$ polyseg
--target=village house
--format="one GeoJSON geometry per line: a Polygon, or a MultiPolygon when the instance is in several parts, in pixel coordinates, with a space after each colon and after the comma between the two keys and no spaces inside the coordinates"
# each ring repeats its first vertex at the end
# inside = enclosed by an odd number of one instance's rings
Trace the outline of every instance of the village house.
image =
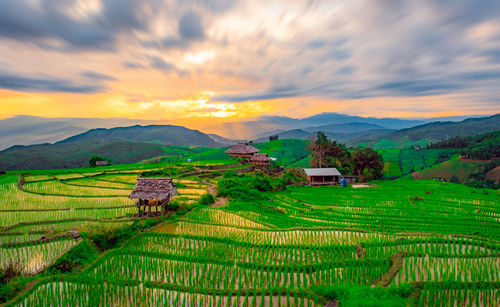
{"type": "Polygon", "coordinates": [[[304,170],[306,174],[308,183],[311,185],[327,185],[336,184],[340,183],[342,176],[339,171],[335,168],[306,168],[304,170]]]}
{"type": "Polygon", "coordinates": [[[234,145],[227,150],[225,152],[229,154],[230,157],[234,157],[238,158],[242,160],[242,162],[249,162],[251,158],[254,154],[259,152],[260,150],[252,146],[247,143],[237,143],[239,144],[234,145]]]}
{"type": "Polygon", "coordinates": [[[95,162],[95,166],[107,166],[112,164],[108,161],[104,160],[96,160],[95,162]]]}
{"type": "Polygon", "coordinates": [[[263,153],[256,153],[251,157],[250,161],[255,168],[258,169],[265,170],[269,169],[271,159],[267,154],[263,153]]]}
{"type": "Polygon", "coordinates": [[[129,198],[134,199],[138,199],[136,205],[139,211],[138,212],[139,216],[149,216],[165,214],[168,206],[174,196],[178,194],[177,190],[171,178],[138,178],[135,186],[129,198]]]}

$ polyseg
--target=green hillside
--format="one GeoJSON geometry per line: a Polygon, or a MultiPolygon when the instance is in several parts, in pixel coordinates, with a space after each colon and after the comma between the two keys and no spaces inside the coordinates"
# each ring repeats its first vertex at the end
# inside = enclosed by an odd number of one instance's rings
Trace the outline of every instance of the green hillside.
{"type": "Polygon", "coordinates": [[[165,154],[164,147],[156,144],[133,142],[122,141],[120,142],[113,142],[106,144],[74,143],[52,145],[50,144],[23,146],[16,146],[0,152],[0,170],[7,170],[32,169],[56,169],[82,167],[87,166],[90,158],[94,155],[99,155],[110,159],[114,163],[134,163],[149,158],[165,154]]]}
{"type": "Polygon", "coordinates": [[[291,165],[307,157],[311,153],[307,148],[311,141],[299,139],[282,139],[278,140],[262,143],[253,144],[256,148],[260,149],[262,153],[267,153],[269,156],[277,159],[276,162],[280,165],[291,165]]]}
{"type": "Polygon", "coordinates": [[[379,152],[382,156],[384,160],[384,176],[387,178],[394,178],[413,173],[415,171],[427,168],[439,163],[447,160],[454,154],[458,152],[458,150],[452,149],[425,149],[425,148],[417,150],[413,148],[409,148],[405,149],[387,149],[379,150],[379,152]]]}
{"type": "Polygon", "coordinates": [[[486,162],[482,161],[466,160],[462,159],[459,155],[455,155],[452,159],[429,168],[418,171],[415,175],[416,178],[421,179],[431,179],[435,177],[445,178],[449,182],[453,176],[456,176],[461,183],[465,182],[470,176],[473,173],[482,165],[488,164],[486,162]]]}

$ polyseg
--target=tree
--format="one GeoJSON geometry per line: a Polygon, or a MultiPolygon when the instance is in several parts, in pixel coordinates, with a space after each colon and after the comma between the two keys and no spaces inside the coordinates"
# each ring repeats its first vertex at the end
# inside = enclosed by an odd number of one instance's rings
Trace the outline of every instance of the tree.
{"type": "Polygon", "coordinates": [[[107,161],[111,163],[111,160],[107,158],[97,155],[93,155],[89,161],[90,168],[91,167],[95,167],[96,165],[95,166],[96,161],[107,161]]]}
{"type": "Polygon", "coordinates": [[[319,168],[326,167],[336,167],[340,171],[346,174],[350,174],[352,171],[352,162],[350,154],[346,149],[345,146],[335,141],[330,141],[324,133],[318,131],[316,140],[311,143],[308,148],[311,152],[312,156],[310,163],[311,167],[319,168]]]}
{"type": "Polygon", "coordinates": [[[353,165],[355,174],[358,176],[361,181],[367,181],[382,178],[384,165],[382,156],[377,153],[377,152],[370,148],[363,148],[357,147],[352,154],[353,165]]]}

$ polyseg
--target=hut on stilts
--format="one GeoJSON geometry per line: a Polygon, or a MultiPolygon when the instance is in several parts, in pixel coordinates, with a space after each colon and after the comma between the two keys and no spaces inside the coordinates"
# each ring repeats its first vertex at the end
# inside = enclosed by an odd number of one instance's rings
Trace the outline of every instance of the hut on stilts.
{"type": "Polygon", "coordinates": [[[264,170],[268,170],[270,165],[271,158],[266,154],[264,153],[255,153],[250,159],[250,161],[254,167],[255,169],[264,170]]]}
{"type": "Polygon", "coordinates": [[[235,157],[241,160],[242,163],[248,163],[254,154],[259,152],[260,150],[252,146],[247,143],[239,143],[235,145],[234,145],[224,152],[228,153],[230,157],[235,157]]]}
{"type": "Polygon", "coordinates": [[[167,212],[167,208],[173,197],[178,194],[176,187],[171,178],[138,178],[134,189],[128,198],[134,199],[138,199],[136,205],[138,208],[138,216],[151,216],[162,215],[167,212]]]}

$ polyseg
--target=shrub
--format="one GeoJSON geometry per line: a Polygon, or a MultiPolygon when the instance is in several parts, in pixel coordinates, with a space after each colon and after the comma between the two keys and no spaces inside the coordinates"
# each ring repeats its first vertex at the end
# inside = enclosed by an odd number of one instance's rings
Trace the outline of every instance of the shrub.
{"type": "Polygon", "coordinates": [[[232,170],[233,171],[229,171],[225,172],[222,174],[223,178],[229,178],[236,177],[237,175],[236,171],[232,170]]]}
{"type": "Polygon", "coordinates": [[[99,231],[91,236],[94,242],[100,249],[105,250],[113,248],[120,244],[131,237],[139,231],[149,228],[159,223],[159,221],[154,219],[146,219],[144,220],[137,220],[132,223],[132,225],[128,225],[117,227],[104,226],[97,230],[99,231]]]}
{"type": "Polygon", "coordinates": [[[87,240],[84,240],[57,259],[55,263],[47,269],[47,272],[52,273],[71,273],[79,269],[86,264],[90,263],[90,262],[98,257],[99,253],[95,245],[87,240]]]}
{"type": "Polygon", "coordinates": [[[272,189],[271,180],[267,177],[265,177],[259,174],[254,177],[253,178],[251,184],[252,182],[253,187],[259,191],[264,192],[272,191],[273,187],[272,189]]]}
{"type": "Polygon", "coordinates": [[[178,200],[175,200],[171,202],[168,206],[168,210],[175,211],[177,211],[179,209],[180,205],[178,200]]]}
{"type": "Polygon", "coordinates": [[[245,200],[243,201],[259,200],[263,198],[261,194],[251,183],[247,176],[242,176],[244,177],[239,177],[223,179],[219,180],[217,190],[217,196],[230,197],[236,200],[245,200]]]}
{"type": "Polygon", "coordinates": [[[27,279],[21,275],[19,268],[21,267],[15,262],[11,261],[4,269],[0,269],[0,303],[3,303],[12,298],[20,291],[23,289],[27,279]]]}
{"type": "Polygon", "coordinates": [[[200,199],[199,204],[205,206],[212,204],[215,202],[215,199],[212,194],[206,193],[208,194],[204,194],[200,199]]]}
{"type": "Polygon", "coordinates": [[[334,299],[339,301],[341,306],[353,307],[380,306],[394,307],[407,305],[407,300],[410,296],[413,290],[413,286],[409,285],[387,288],[370,288],[369,286],[353,285],[346,284],[346,285],[315,287],[313,290],[319,294],[330,300],[334,299]]]}

